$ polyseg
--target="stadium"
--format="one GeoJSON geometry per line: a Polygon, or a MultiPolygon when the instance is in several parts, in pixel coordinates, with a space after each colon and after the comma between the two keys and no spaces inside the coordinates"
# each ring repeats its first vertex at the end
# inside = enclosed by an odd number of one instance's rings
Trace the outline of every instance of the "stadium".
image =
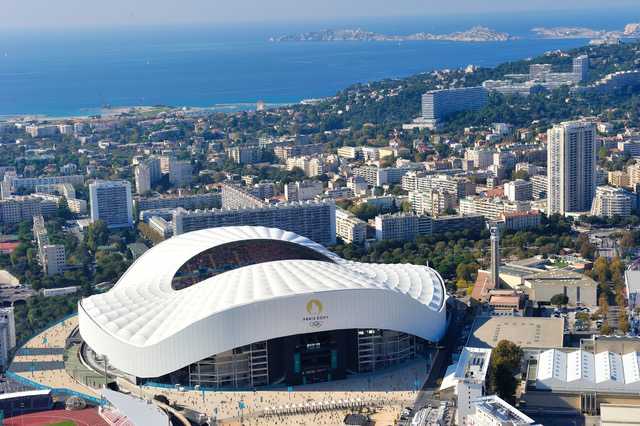
{"type": "Polygon", "coordinates": [[[83,339],[94,353],[107,357],[109,364],[140,383],[148,380],[206,387],[253,387],[277,384],[294,385],[342,379],[349,375],[377,371],[415,359],[426,342],[440,341],[446,330],[446,294],[442,278],[429,267],[406,264],[369,264],[343,260],[317,243],[293,233],[273,228],[239,226],[206,229],[176,236],[157,245],[135,261],[110,291],[79,301],[79,329],[83,339]]]}

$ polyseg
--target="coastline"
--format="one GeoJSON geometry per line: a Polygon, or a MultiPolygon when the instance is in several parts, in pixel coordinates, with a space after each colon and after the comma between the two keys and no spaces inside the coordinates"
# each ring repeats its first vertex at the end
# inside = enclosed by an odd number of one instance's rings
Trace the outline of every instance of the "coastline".
{"type": "MultiPolygon", "coordinates": [[[[98,116],[102,119],[114,119],[122,116],[122,114],[128,114],[132,116],[154,116],[164,111],[169,111],[180,110],[191,113],[219,111],[217,112],[230,112],[234,111],[247,110],[251,107],[252,111],[256,109],[259,102],[251,103],[240,103],[234,103],[216,104],[210,107],[172,106],[123,106],[100,109],[80,109],[78,114],[70,116],[52,116],[48,114],[14,114],[0,115],[0,123],[9,123],[35,121],[39,123],[46,121],[72,121],[83,120],[93,117],[98,116]]],[[[299,102],[293,103],[274,103],[262,102],[266,108],[274,108],[297,104],[299,102]]]]}

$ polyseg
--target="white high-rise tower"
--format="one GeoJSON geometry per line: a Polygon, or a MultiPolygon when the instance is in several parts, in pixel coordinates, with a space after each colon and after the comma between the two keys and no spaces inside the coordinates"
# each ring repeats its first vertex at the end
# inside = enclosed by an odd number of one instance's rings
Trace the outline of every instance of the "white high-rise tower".
{"type": "Polygon", "coordinates": [[[548,131],[547,163],[548,171],[548,189],[547,214],[586,211],[590,210],[596,187],[595,177],[596,167],[595,137],[596,131],[592,123],[578,121],[559,123],[548,131]]]}

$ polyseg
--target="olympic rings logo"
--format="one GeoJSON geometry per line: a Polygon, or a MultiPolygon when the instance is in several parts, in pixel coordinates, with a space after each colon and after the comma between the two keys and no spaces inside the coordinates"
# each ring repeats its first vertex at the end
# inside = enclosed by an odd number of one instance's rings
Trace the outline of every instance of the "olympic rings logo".
{"type": "Polygon", "coordinates": [[[320,328],[323,324],[323,322],[321,321],[313,321],[308,324],[313,328],[320,328]]]}

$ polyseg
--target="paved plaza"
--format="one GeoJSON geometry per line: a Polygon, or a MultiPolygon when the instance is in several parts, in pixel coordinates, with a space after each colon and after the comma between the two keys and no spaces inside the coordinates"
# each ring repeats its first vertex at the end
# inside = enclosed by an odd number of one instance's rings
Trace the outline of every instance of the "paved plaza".
{"type": "MultiPolygon", "coordinates": [[[[205,392],[204,397],[201,391],[184,391],[143,386],[138,387],[122,379],[117,379],[121,390],[136,395],[142,394],[151,398],[159,394],[165,395],[176,408],[205,414],[218,420],[219,424],[226,425],[240,424],[241,417],[245,425],[275,424],[282,425],[333,425],[341,423],[345,415],[352,410],[370,414],[374,424],[385,425],[393,424],[404,407],[413,407],[419,389],[427,378],[426,361],[419,360],[400,368],[375,375],[344,380],[293,387],[290,393],[286,387],[276,390],[265,390],[241,392],[205,392]],[[264,408],[283,407],[274,414],[264,408]],[[244,404],[244,410],[239,410],[239,402],[244,404]],[[295,404],[299,409],[286,409],[295,404]],[[418,388],[413,392],[417,380],[418,388]],[[331,401],[336,402],[331,408],[331,401]],[[335,408],[339,404],[343,408],[335,408]]],[[[92,396],[100,397],[95,391],[73,380],[64,367],[63,353],[66,339],[77,325],[79,319],[75,316],[38,334],[17,351],[9,371],[40,384],[53,388],[66,388],[92,396]]]]}
{"type": "Polygon", "coordinates": [[[17,349],[8,371],[35,382],[51,388],[65,388],[91,396],[100,397],[98,393],[72,379],[70,375],[65,371],[63,356],[65,344],[65,340],[78,324],[78,317],[74,316],[49,328],[33,337],[22,348],[17,349]]]}

